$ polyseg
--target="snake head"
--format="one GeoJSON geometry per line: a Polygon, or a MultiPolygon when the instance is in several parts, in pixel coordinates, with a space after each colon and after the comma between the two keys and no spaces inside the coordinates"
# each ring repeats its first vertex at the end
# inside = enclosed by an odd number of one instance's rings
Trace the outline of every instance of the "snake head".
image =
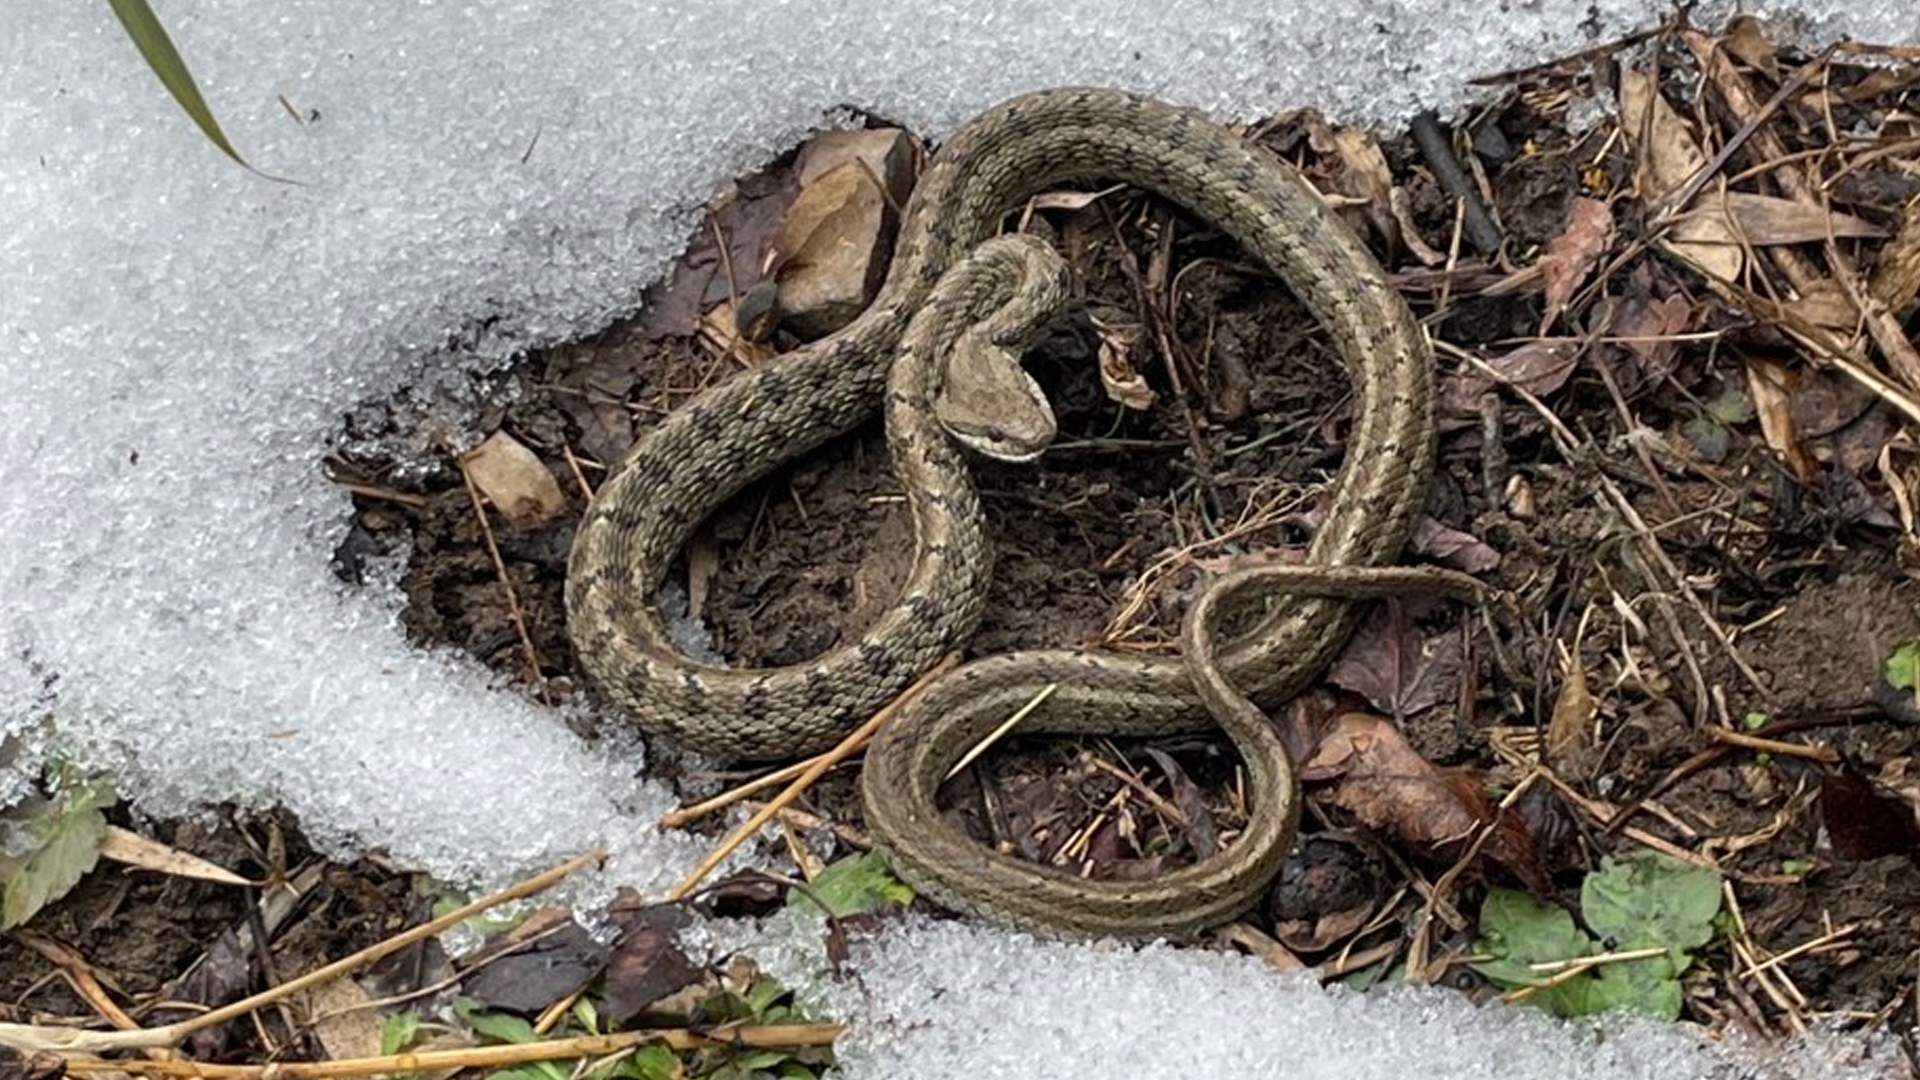
{"type": "Polygon", "coordinates": [[[997,460],[1018,463],[1036,460],[1052,442],[1057,430],[1055,415],[1040,386],[1021,365],[1018,354],[973,335],[963,335],[946,354],[943,375],[933,401],[933,414],[953,439],[979,454],[997,460]]]}

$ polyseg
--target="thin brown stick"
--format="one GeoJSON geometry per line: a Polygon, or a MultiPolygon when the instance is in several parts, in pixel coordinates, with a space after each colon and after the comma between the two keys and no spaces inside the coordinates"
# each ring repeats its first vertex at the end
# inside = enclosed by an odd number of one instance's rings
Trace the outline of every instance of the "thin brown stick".
{"type": "Polygon", "coordinates": [[[506,598],[510,618],[517,632],[531,683],[546,704],[553,704],[547,699],[545,681],[542,675],[540,660],[528,630],[525,617],[506,565],[500,552],[480,493],[463,461],[458,462],[461,475],[480,526],[485,545],[506,598]]]}

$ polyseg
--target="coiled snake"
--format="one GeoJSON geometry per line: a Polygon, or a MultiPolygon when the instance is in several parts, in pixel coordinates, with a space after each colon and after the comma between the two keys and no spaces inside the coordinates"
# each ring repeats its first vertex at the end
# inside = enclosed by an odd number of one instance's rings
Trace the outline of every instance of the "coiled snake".
{"type": "Polygon", "coordinates": [[[894,261],[875,303],[846,329],[706,391],[645,432],[582,519],[571,554],[566,593],[570,637],[589,677],[644,729],[705,752],[742,759],[792,758],[828,747],[969,636],[980,616],[991,555],[963,458],[929,405],[948,351],[984,347],[1014,355],[1047,315],[1051,254],[1035,241],[1010,238],[985,246],[1006,213],[1034,194],[1071,179],[1118,180],[1157,193],[1213,224],[1284,279],[1325,328],[1355,384],[1348,451],[1308,554],[1309,570],[1243,572],[1222,580],[1188,614],[1188,660],[1053,649],[992,657],[963,666],[918,695],[869,748],[863,781],[869,826],[908,883],[949,906],[1050,933],[1144,937],[1193,933],[1245,910],[1292,840],[1297,802],[1291,766],[1276,734],[1239,696],[1270,705],[1299,693],[1343,645],[1356,617],[1346,597],[1380,591],[1405,541],[1433,471],[1432,358],[1422,333],[1363,245],[1292,169],[1192,111],[1110,89],[1065,89],[1020,96],[990,110],[953,135],[935,155],[906,208],[894,261]],[[699,522],[746,485],[866,419],[885,398],[891,464],[905,491],[916,537],[914,563],[900,597],[855,640],[801,666],[739,671],[694,662],[672,643],[655,597],[672,562],[699,522]],[[1254,818],[1240,840],[1219,855],[1149,882],[1093,882],[995,853],[973,842],[934,809],[933,794],[953,761],[1045,683],[1058,688],[1023,724],[1023,732],[1169,733],[1223,723],[1248,761],[1254,818]],[[1244,593],[1263,602],[1248,630],[1213,648],[1211,611],[1244,593]],[[1000,311],[1010,296],[1025,314],[1000,311]]]}

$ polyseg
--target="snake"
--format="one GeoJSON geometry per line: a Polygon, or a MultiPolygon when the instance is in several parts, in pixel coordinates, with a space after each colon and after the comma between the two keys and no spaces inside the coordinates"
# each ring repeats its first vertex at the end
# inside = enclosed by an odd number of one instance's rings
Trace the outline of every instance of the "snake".
{"type": "Polygon", "coordinates": [[[934,153],[902,214],[893,260],[873,303],[844,329],[706,389],[643,432],[582,515],[570,554],[565,591],[569,636],[587,677],[644,731],[726,759],[769,760],[812,754],[833,745],[969,637],[983,615],[992,551],[961,446],[1030,458],[1012,424],[949,429],[938,408],[941,377],[961,364],[942,355],[988,354],[987,370],[1004,370],[1056,300],[1039,242],[993,241],[1006,215],[1036,195],[1072,181],[1117,181],[1161,196],[1218,229],[1282,280],[1321,324],[1353,383],[1349,444],[1302,567],[1227,576],[1202,593],[1183,624],[1183,657],[1147,656],[1091,649],[1038,649],[972,660],[915,694],[869,746],[861,782],[869,829],[905,882],[949,908],[1056,937],[1188,937],[1246,910],[1291,844],[1298,812],[1297,781],[1274,727],[1253,717],[1304,690],[1346,642],[1358,615],[1351,598],[1386,588],[1434,472],[1432,348],[1371,254],[1295,169],[1195,110],[1112,88],[1060,88],[1013,97],[961,127],[934,153]],[[852,639],[800,665],[740,670],[692,659],[673,637],[658,597],[679,552],[705,518],[748,485],[885,409],[889,460],[905,495],[915,537],[911,568],[897,598],[852,639]],[[1223,725],[1249,764],[1252,811],[1246,833],[1220,853],[1148,882],[1094,882],[975,844],[935,807],[935,793],[954,761],[1044,685],[1055,690],[1023,720],[1022,732],[1151,736],[1223,725]],[[1215,642],[1218,611],[1246,611],[1232,637],[1215,642]],[[1033,317],[998,314],[1009,300],[1033,317]]]}

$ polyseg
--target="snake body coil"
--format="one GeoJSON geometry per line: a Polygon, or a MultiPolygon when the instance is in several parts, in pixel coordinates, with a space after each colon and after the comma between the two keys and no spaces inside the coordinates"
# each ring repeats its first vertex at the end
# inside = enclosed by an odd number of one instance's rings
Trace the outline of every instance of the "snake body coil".
{"type": "MultiPolygon", "coordinates": [[[[964,462],[933,421],[922,389],[901,381],[886,396],[890,455],[908,497],[917,541],[913,568],[900,596],[857,640],[804,665],[764,670],[723,669],[691,661],[669,639],[655,596],[673,559],[699,523],[745,485],[856,425],[881,404],[890,363],[925,364],[988,313],[984,292],[953,284],[954,299],[928,307],[943,274],[980,274],[968,260],[1011,208],[1064,180],[1119,180],[1164,196],[1218,227],[1284,279],[1325,328],[1355,383],[1349,450],[1308,557],[1332,586],[1270,597],[1260,618],[1211,657],[1231,687],[1266,705],[1296,695],[1330,660],[1352,629],[1351,604],[1335,597],[1341,573],[1391,563],[1402,548],[1433,470],[1431,357],[1423,336],[1365,248],[1290,168],[1194,112],[1118,91],[1070,88],[1027,95],[993,108],[957,133],[937,152],[906,209],[894,262],[875,304],[844,331],[706,391],[645,433],[586,513],[576,537],[567,582],[568,627],[582,664],[599,687],[644,729],[724,757],[759,759],[799,756],[831,745],[969,635],[979,619],[990,554],[964,462]]],[[[1234,735],[1243,753],[1283,758],[1259,775],[1285,791],[1255,792],[1256,833],[1210,860],[1151,882],[1094,882],[998,855],[970,841],[933,809],[933,794],[950,763],[1044,683],[1059,687],[1022,730],[1155,735],[1211,723],[1181,660],[1053,649],[995,657],[961,667],[918,696],[870,748],[863,782],[870,826],[909,883],[950,906],[1053,933],[1140,937],[1191,932],[1237,914],[1274,870],[1292,834],[1292,777],[1276,738],[1234,735]]]]}

